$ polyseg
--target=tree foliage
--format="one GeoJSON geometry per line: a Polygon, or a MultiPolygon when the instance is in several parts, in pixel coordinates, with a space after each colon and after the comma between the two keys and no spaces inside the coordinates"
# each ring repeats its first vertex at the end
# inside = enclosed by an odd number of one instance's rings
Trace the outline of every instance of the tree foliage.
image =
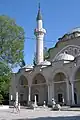
{"type": "Polygon", "coordinates": [[[21,68],[25,66],[26,64],[24,60],[25,59],[22,59],[20,65],[21,68]]]}
{"type": "Polygon", "coordinates": [[[22,62],[24,54],[23,55],[24,43],[24,32],[23,28],[17,25],[15,21],[7,16],[3,15],[1,16],[0,17],[0,102],[1,104],[1,100],[5,99],[9,92],[9,88],[11,76],[11,67],[13,66],[18,65],[22,62]]]}
{"type": "Polygon", "coordinates": [[[1,62],[0,63],[0,103],[2,103],[2,102],[5,98],[6,95],[8,99],[8,97],[9,89],[11,76],[11,72],[9,71],[11,71],[9,67],[5,64],[1,62]]]}
{"type": "Polygon", "coordinates": [[[2,15],[4,16],[0,16],[0,56],[1,60],[5,61],[7,63],[12,65],[17,64],[19,64],[21,60],[22,58],[23,60],[23,56],[24,40],[24,31],[22,27],[18,26],[14,20],[9,18],[10,17],[6,16],[2,15]]]}

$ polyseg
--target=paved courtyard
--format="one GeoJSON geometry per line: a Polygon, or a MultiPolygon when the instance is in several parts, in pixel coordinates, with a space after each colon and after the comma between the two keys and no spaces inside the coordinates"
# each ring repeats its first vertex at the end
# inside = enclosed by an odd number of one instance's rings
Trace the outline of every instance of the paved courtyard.
{"type": "Polygon", "coordinates": [[[0,110],[0,120],[80,120],[80,111],[52,111],[48,109],[44,109],[46,110],[42,109],[36,110],[22,109],[21,108],[20,113],[17,113],[15,110],[13,113],[13,109],[9,108],[11,109],[4,110],[0,110]]]}

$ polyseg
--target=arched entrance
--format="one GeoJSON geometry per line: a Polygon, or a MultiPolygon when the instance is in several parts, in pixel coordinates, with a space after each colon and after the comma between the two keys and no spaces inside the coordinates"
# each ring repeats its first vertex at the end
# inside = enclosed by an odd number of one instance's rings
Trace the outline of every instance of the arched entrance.
{"type": "Polygon", "coordinates": [[[56,74],[54,78],[54,96],[56,103],[63,104],[63,103],[66,104],[67,100],[67,93],[66,88],[67,90],[66,85],[66,76],[64,75],[65,74],[60,72],[56,74]]]}
{"type": "Polygon", "coordinates": [[[19,81],[19,101],[21,105],[27,105],[28,103],[28,94],[29,90],[28,85],[28,81],[24,75],[21,75],[19,81]]]}
{"type": "Polygon", "coordinates": [[[34,101],[35,99],[35,94],[36,96],[37,104],[39,105],[43,105],[44,101],[45,100],[47,104],[48,98],[48,92],[47,88],[48,90],[47,86],[46,81],[43,75],[39,73],[40,74],[38,74],[33,78],[31,90],[31,101],[34,101]]]}
{"type": "Polygon", "coordinates": [[[80,68],[78,68],[75,74],[74,79],[74,98],[75,104],[79,104],[80,106],[80,68]]]}

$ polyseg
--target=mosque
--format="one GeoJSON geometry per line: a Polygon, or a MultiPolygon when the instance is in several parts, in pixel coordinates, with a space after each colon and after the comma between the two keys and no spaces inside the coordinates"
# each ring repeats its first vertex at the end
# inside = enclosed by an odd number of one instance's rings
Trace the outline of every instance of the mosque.
{"type": "Polygon", "coordinates": [[[61,37],[53,48],[51,48],[47,51],[48,53],[45,60],[44,59],[44,53],[43,51],[44,47],[43,43],[44,35],[46,34],[46,30],[43,27],[43,22],[40,8],[39,6],[37,17],[36,19],[37,25],[36,29],[34,30],[34,34],[36,37],[36,65],[29,65],[25,66],[18,71],[17,73],[13,73],[11,83],[9,99],[10,99],[10,104],[12,100],[16,100],[16,98],[20,103],[22,105],[28,105],[28,104],[31,100],[33,103],[36,95],[37,104],[42,106],[45,100],[47,105],[52,105],[52,100],[53,98],[56,102],[57,103],[62,104],[64,101],[64,105],[80,105],[80,28],[76,28],[71,31],[72,32],[67,33],[61,37]],[[17,99],[16,97],[16,92],[17,94],[17,99]]]}

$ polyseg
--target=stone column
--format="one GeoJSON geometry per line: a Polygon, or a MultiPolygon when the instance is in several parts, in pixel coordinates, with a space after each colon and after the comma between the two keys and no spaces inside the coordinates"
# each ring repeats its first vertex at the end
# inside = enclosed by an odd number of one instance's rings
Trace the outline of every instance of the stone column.
{"type": "Polygon", "coordinates": [[[16,107],[18,104],[18,92],[16,92],[16,107]]]}
{"type": "Polygon", "coordinates": [[[54,82],[52,82],[52,98],[54,98],[54,82]]]}
{"type": "Polygon", "coordinates": [[[51,105],[52,103],[52,83],[48,84],[48,105],[51,105]]]}
{"type": "Polygon", "coordinates": [[[66,88],[67,92],[66,90],[67,93],[67,105],[70,105],[70,101],[69,92],[70,92],[69,87],[69,81],[67,79],[66,86],[67,90],[66,88]]]}
{"type": "Polygon", "coordinates": [[[50,87],[48,83],[48,102],[49,104],[49,99],[50,91],[50,87]]]}
{"type": "Polygon", "coordinates": [[[28,105],[30,103],[31,99],[31,86],[29,86],[29,90],[28,97],[28,105]]]}
{"type": "Polygon", "coordinates": [[[72,105],[76,104],[75,103],[74,96],[74,84],[75,83],[71,82],[71,87],[72,99],[72,105]]]}
{"type": "Polygon", "coordinates": [[[35,98],[34,107],[37,107],[37,104],[36,95],[34,96],[35,98]]]}

